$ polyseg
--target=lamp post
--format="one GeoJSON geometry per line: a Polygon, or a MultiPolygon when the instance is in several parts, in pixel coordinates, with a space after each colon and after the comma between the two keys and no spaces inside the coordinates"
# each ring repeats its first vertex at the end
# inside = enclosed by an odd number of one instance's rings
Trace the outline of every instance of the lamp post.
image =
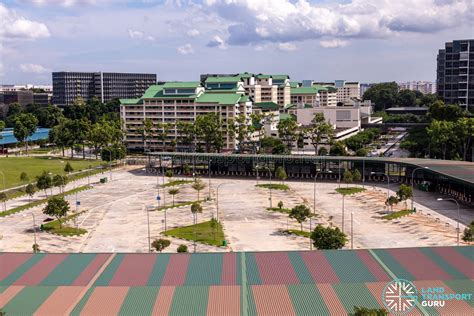
{"type": "Polygon", "coordinates": [[[355,213],[351,212],[351,249],[353,249],[353,214],[355,213]]]}
{"type": "MultiPolygon", "coordinates": [[[[315,213],[316,207],[316,182],[317,178],[320,173],[323,173],[323,171],[317,171],[314,178],[313,193],[313,213],[315,213]]],[[[330,170],[326,172],[328,173],[332,173],[332,171],[330,170]]]]}
{"type": "Polygon", "coordinates": [[[457,219],[457,246],[459,246],[460,238],[460,208],[459,203],[456,199],[452,198],[439,198],[436,200],[441,201],[454,201],[457,205],[458,218],[457,219]]]}
{"type": "Polygon", "coordinates": [[[272,179],[272,174],[270,168],[267,166],[263,166],[262,169],[267,169],[269,172],[269,177],[270,181],[269,192],[270,197],[269,198],[270,204],[270,208],[272,208],[272,181],[271,183],[272,179]]]}
{"type": "MultiPolygon", "coordinates": [[[[35,216],[33,212],[31,212],[32,217],[33,221],[33,225],[34,241],[34,247],[33,249],[36,254],[36,246],[37,242],[36,231],[36,225],[35,216]]],[[[28,214],[24,214],[23,217],[26,217],[27,215],[28,214]]]]}
{"type": "MultiPolygon", "coordinates": [[[[112,181],[112,167],[111,163],[112,159],[112,152],[110,148],[105,147],[101,150],[105,151],[104,150],[108,151],[110,156],[109,157],[109,161],[108,161],[110,176],[110,181],[112,181]]],[[[102,154],[101,157],[102,159],[102,154]]]]}
{"type": "Polygon", "coordinates": [[[310,250],[312,250],[312,242],[311,238],[312,226],[312,217],[310,217],[309,220],[309,232],[310,232],[309,236],[310,250]]]}
{"type": "Polygon", "coordinates": [[[151,252],[151,248],[150,227],[149,212],[148,207],[145,207],[145,209],[147,216],[147,224],[148,240],[148,247],[149,253],[151,252]]]}
{"type": "Polygon", "coordinates": [[[218,185],[216,189],[216,220],[219,221],[219,190],[220,186],[227,184],[230,184],[228,183],[222,183],[218,185]]]}
{"type": "Polygon", "coordinates": [[[340,170],[341,172],[340,167],[340,159],[338,159],[338,188],[340,188],[341,175],[340,170]]]}
{"type": "Polygon", "coordinates": [[[344,205],[345,200],[345,196],[346,195],[342,194],[342,233],[344,233],[345,219],[344,221],[345,207],[345,203],[344,205]]]}
{"type": "Polygon", "coordinates": [[[209,157],[208,166],[208,197],[210,201],[211,198],[211,163],[212,159],[210,158],[209,157]]]}
{"type": "Polygon", "coordinates": [[[414,210],[414,179],[414,175],[417,170],[425,169],[429,169],[429,167],[425,166],[427,167],[418,167],[416,168],[412,171],[411,180],[412,195],[411,202],[411,209],[414,210]]]}

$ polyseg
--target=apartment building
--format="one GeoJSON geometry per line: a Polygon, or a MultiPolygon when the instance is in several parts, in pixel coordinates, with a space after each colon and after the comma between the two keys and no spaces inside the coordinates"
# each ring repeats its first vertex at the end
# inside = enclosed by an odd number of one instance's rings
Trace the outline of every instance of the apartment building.
{"type": "Polygon", "coordinates": [[[337,106],[336,95],[337,91],[334,87],[330,86],[315,85],[312,83],[308,86],[294,86],[291,90],[291,104],[296,105],[301,104],[305,104],[318,107],[321,106],[337,106]]]}
{"type": "Polygon", "coordinates": [[[437,93],[447,104],[458,104],[466,109],[474,110],[474,39],[468,39],[464,40],[456,40],[445,43],[444,49],[440,49],[437,56],[437,93]]]}
{"type": "Polygon", "coordinates": [[[412,82],[408,82],[398,83],[399,89],[400,90],[405,90],[418,91],[424,94],[431,94],[436,93],[436,83],[428,81],[410,81],[412,82]]]}
{"type": "Polygon", "coordinates": [[[351,102],[349,100],[353,98],[360,98],[360,83],[358,82],[347,82],[344,80],[335,80],[335,82],[334,86],[337,90],[336,99],[337,104],[339,105],[343,105],[347,102],[351,102]]]}
{"type": "Polygon", "coordinates": [[[228,121],[242,113],[249,117],[252,110],[252,101],[243,93],[232,91],[238,88],[239,82],[232,84],[226,78],[218,82],[210,77],[205,80],[207,85],[213,89],[207,90],[198,82],[169,82],[149,87],[141,98],[131,99],[121,99],[120,111],[127,148],[132,151],[155,150],[195,150],[195,148],[179,148],[183,137],[177,127],[178,122],[193,123],[199,115],[214,113],[218,114],[221,120],[224,134],[224,150],[234,150],[237,146],[235,138],[228,128],[228,121]],[[143,123],[147,118],[151,120],[154,126],[166,124],[166,139],[158,137],[159,130],[154,130],[153,135],[150,140],[144,140],[142,134],[143,123]]]}
{"type": "Polygon", "coordinates": [[[53,103],[59,106],[68,106],[73,104],[75,100],[79,97],[86,101],[95,96],[102,102],[107,102],[117,98],[138,98],[143,95],[146,89],[157,82],[156,74],[130,73],[87,72],[52,72],[53,92],[53,103]]]}

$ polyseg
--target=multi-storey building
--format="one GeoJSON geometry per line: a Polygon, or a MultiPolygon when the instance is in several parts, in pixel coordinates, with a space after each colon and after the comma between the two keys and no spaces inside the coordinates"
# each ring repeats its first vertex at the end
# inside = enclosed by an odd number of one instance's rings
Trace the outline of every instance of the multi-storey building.
{"type": "Polygon", "coordinates": [[[437,93],[447,104],[458,104],[462,107],[472,110],[474,109],[474,39],[467,39],[465,40],[456,40],[445,43],[445,48],[439,50],[437,57],[437,93]]]}
{"type": "Polygon", "coordinates": [[[79,97],[87,101],[95,96],[102,102],[107,102],[116,98],[136,98],[142,96],[148,87],[156,83],[156,74],[126,73],[88,72],[52,72],[53,92],[53,103],[60,106],[67,106],[72,104],[79,97]]]}
{"type": "Polygon", "coordinates": [[[399,89],[401,90],[405,90],[418,91],[424,94],[431,94],[436,93],[436,85],[434,82],[426,81],[414,81],[410,82],[398,83],[399,89]]]}
{"type": "MultiPolygon", "coordinates": [[[[238,146],[233,134],[228,127],[229,120],[234,118],[238,115],[243,114],[249,118],[252,110],[252,101],[243,93],[238,91],[241,81],[229,82],[229,77],[221,80],[210,77],[205,80],[209,90],[205,90],[200,82],[169,82],[159,85],[154,85],[148,88],[142,97],[133,99],[121,99],[121,115],[127,148],[132,151],[153,150],[164,150],[175,149],[180,146],[183,136],[178,127],[179,122],[193,123],[199,115],[214,113],[218,114],[222,123],[222,130],[224,134],[224,149],[233,150],[238,146]],[[166,135],[164,139],[158,137],[159,128],[153,130],[151,139],[144,139],[142,132],[144,123],[148,119],[152,120],[153,126],[166,126],[166,135]]],[[[189,145],[178,150],[196,150],[189,145]]]]}
{"type": "Polygon", "coordinates": [[[346,102],[350,102],[350,99],[355,98],[360,98],[360,83],[358,82],[347,82],[344,80],[336,80],[334,86],[337,90],[336,99],[336,101],[338,105],[342,105],[346,103],[346,102]]]}
{"type": "Polygon", "coordinates": [[[291,102],[293,105],[304,104],[310,105],[311,107],[328,106],[337,106],[336,97],[336,89],[332,86],[328,86],[316,85],[312,84],[309,86],[298,86],[291,88],[291,102]]]}

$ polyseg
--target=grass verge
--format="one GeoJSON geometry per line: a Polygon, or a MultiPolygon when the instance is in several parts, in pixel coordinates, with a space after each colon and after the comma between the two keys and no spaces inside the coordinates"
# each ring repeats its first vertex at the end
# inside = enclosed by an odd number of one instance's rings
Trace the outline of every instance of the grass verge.
{"type": "Polygon", "coordinates": [[[309,238],[310,236],[310,232],[302,231],[300,230],[291,229],[287,230],[284,230],[281,232],[285,233],[299,236],[309,238]]]}
{"type": "Polygon", "coordinates": [[[162,206],[156,209],[157,211],[161,211],[167,209],[177,208],[179,207],[191,205],[196,202],[200,202],[201,203],[209,201],[210,200],[201,200],[199,201],[191,201],[179,203],[175,203],[175,205],[168,205],[162,206]]]}
{"type": "Polygon", "coordinates": [[[337,192],[344,195],[349,195],[359,193],[365,191],[365,189],[364,188],[354,187],[348,187],[344,188],[340,187],[342,188],[337,188],[336,191],[337,192]]]}
{"type": "Polygon", "coordinates": [[[216,223],[216,227],[213,229],[211,226],[211,222],[207,221],[193,225],[181,227],[165,231],[163,234],[167,236],[179,238],[187,240],[192,241],[208,244],[216,246],[222,246],[224,239],[224,235],[221,223],[216,223]]]}
{"type": "Polygon", "coordinates": [[[257,187],[269,189],[280,190],[289,190],[289,186],[284,184],[276,184],[272,183],[271,185],[269,184],[259,184],[255,186],[257,187]]]}
{"type": "Polygon", "coordinates": [[[71,220],[85,212],[86,211],[82,211],[68,216],[63,220],[63,224],[61,228],[58,220],[55,220],[42,225],[42,230],[48,232],[68,237],[68,236],[81,235],[87,233],[87,230],[80,228],[71,227],[67,226],[64,226],[65,223],[71,220]]]}
{"type": "Polygon", "coordinates": [[[195,181],[189,180],[176,180],[165,183],[164,185],[160,185],[160,187],[164,188],[169,187],[180,185],[193,183],[195,181]]]}
{"type": "MultiPolygon", "coordinates": [[[[27,204],[16,207],[12,209],[6,211],[0,212],[0,217],[4,217],[8,215],[14,214],[30,208],[33,207],[46,203],[48,199],[44,197],[44,199],[37,200],[27,204]]],[[[85,190],[93,188],[92,187],[88,185],[78,187],[60,194],[54,195],[55,196],[63,197],[69,195],[85,190]]]]}
{"type": "Polygon", "coordinates": [[[391,213],[383,216],[382,218],[384,219],[391,220],[396,219],[401,217],[406,216],[413,213],[413,211],[409,209],[404,209],[406,210],[403,210],[391,213]]]}
{"type": "Polygon", "coordinates": [[[267,211],[273,212],[277,212],[281,213],[288,214],[291,212],[291,209],[285,208],[277,208],[279,207],[275,208],[275,207],[273,208],[267,208],[267,211]]]}

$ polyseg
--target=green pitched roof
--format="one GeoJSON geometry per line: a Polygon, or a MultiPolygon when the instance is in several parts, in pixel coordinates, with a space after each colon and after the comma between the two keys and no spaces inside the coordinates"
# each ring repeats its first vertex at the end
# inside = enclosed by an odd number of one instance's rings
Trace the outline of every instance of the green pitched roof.
{"type": "Polygon", "coordinates": [[[249,101],[250,99],[250,97],[246,95],[242,95],[241,99],[239,101],[240,103],[249,101]]]}
{"type": "Polygon", "coordinates": [[[175,89],[182,88],[187,88],[189,89],[194,88],[194,89],[200,86],[200,82],[194,81],[190,82],[166,82],[163,86],[164,89],[168,89],[177,88],[175,89]]]}
{"type": "Polygon", "coordinates": [[[300,82],[290,81],[290,86],[291,88],[295,88],[299,87],[300,82]]]}
{"type": "Polygon", "coordinates": [[[291,88],[291,94],[314,94],[318,93],[319,89],[315,87],[299,87],[297,88],[291,88]]]}
{"type": "Polygon", "coordinates": [[[237,76],[226,76],[224,77],[208,77],[205,81],[205,83],[236,83],[240,81],[241,81],[241,77],[237,76]]]}
{"type": "Polygon", "coordinates": [[[122,105],[132,105],[141,104],[142,102],[143,101],[139,98],[135,98],[137,99],[120,99],[121,106],[122,105]]]}
{"type": "Polygon", "coordinates": [[[289,75],[271,75],[272,78],[278,80],[282,80],[289,79],[289,75]]]}
{"type": "Polygon", "coordinates": [[[217,93],[203,93],[196,99],[196,103],[217,103],[221,105],[234,105],[239,102],[239,101],[242,96],[241,94],[235,94],[217,93]]]}
{"type": "MultiPolygon", "coordinates": [[[[178,98],[182,99],[184,98],[188,99],[192,99],[196,96],[195,94],[185,95],[176,95],[172,94],[168,95],[164,95],[163,90],[168,83],[160,85],[153,85],[148,88],[145,92],[145,93],[142,97],[142,99],[158,98],[161,99],[171,99],[178,98]]],[[[193,87],[187,86],[188,87],[182,86],[183,87],[170,86],[166,87],[170,89],[177,88],[184,88],[193,89],[193,87]]],[[[174,84],[175,83],[171,83],[169,84],[174,84]]]]}
{"type": "Polygon", "coordinates": [[[279,118],[281,120],[288,120],[295,119],[295,116],[291,114],[284,113],[280,113],[279,118]]]}
{"type": "Polygon", "coordinates": [[[259,108],[263,110],[277,110],[279,109],[279,105],[273,102],[261,102],[257,103],[254,103],[253,107],[255,108],[259,108]]]}
{"type": "Polygon", "coordinates": [[[259,79],[267,79],[273,77],[270,75],[258,74],[256,77],[259,79]]]}
{"type": "Polygon", "coordinates": [[[253,75],[252,73],[244,72],[245,73],[241,73],[238,75],[242,78],[249,78],[253,76],[253,75]]]}
{"type": "Polygon", "coordinates": [[[163,87],[163,85],[152,85],[147,89],[142,97],[143,99],[150,98],[154,98],[157,93],[162,91],[163,87]]]}

